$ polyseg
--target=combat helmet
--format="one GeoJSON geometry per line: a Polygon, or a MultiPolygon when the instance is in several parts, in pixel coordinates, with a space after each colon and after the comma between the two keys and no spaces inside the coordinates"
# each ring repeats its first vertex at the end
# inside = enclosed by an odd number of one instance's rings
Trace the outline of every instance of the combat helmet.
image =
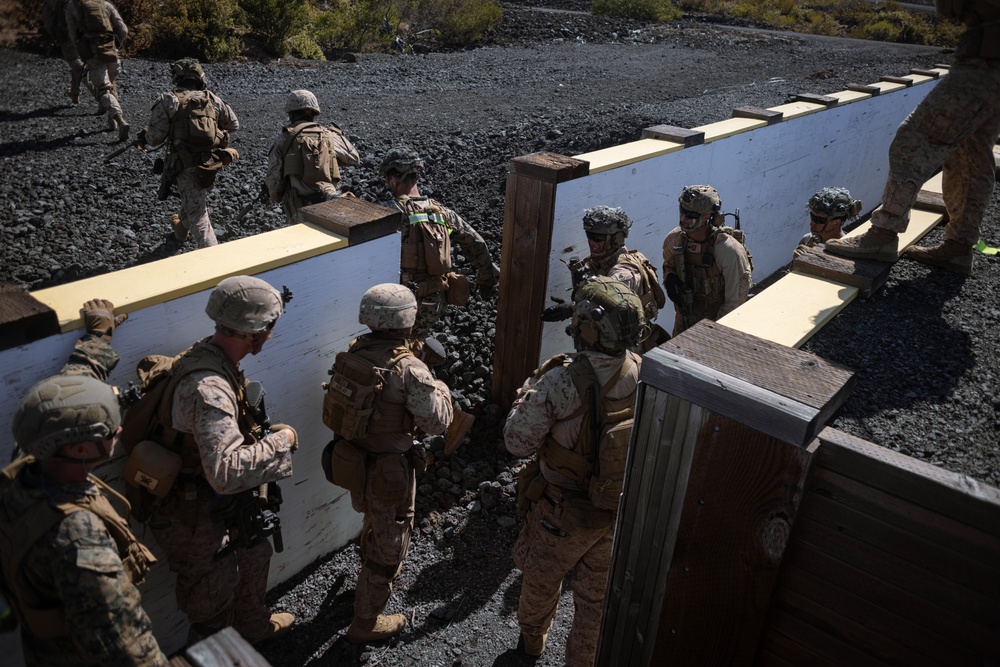
{"type": "Polygon", "coordinates": [[[626,215],[622,209],[605,206],[598,206],[584,210],[583,227],[589,238],[591,234],[606,235],[611,241],[614,248],[622,246],[632,224],[632,220],[626,215]]]}
{"type": "Polygon", "coordinates": [[[205,312],[216,323],[234,331],[255,334],[271,327],[283,312],[283,302],[281,294],[267,282],[251,276],[235,276],[222,280],[211,293],[205,312]]]}
{"type": "Polygon", "coordinates": [[[13,420],[12,430],[16,444],[24,453],[33,455],[39,459],[46,459],[56,454],[63,445],[88,441],[100,442],[113,436],[121,424],[121,414],[118,400],[112,388],[97,379],[87,376],[55,375],[33,385],[18,405],[13,420]]]}
{"type": "Polygon", "coordinates": [[[681,211],[681,227],[688,231],[699,228],[710,222],[714,225],[721,224],[721,220],[716,219],[720,217],[721,199],[716,189],[708,185],[691,185],[685,187],[678,198],[681,211]],[[699,213],[699,218],[695,220],[684,215],[685,211],[699,213]],[[713,216],[709,219],[704,219],[707,213],[713,216]]]}
{"type": "Polygon", "coordinates": [[[196,58],[184,58],[174,62],[171,66],[171,72],[172,78],[175,84],[186,80],[198,82],[204,86],[205,81],[205,75],[204,70],[196,58]]]}
{"type": "Polygon", "coordinates": [[[808,202],[808,209],[812,212],[834,219],[847,219],[860,214],[862,204],[860,200],[852,199],[849,191],[842,187],[825,187],[811,196],[808,202]]]}
{"type": "Polygon", "coordinates": [[[394,283],[383,283],[372,287],[366,291],[361,300],[359,311],[359,322],[374,330],[398,330],[412,328],[415,323],[417,311],[417,303],[413,292],[405,286],[394,283]]]}
{"type": "Polygon", "coordinates": [[[648,334],[648,326],[640,300],[625,284],[604,276],[597,276],[589,279],[579,285],[573,292],[573,322],[567,329],[578,349],[591,349],[611,354],[619,354],[634,346],[648,334]]]}
{"type": "Polygon", "coordinates": [[[285,112],[289,114],[299,111],[309,110],[319,114],[321,110],[318,100],[314,94],[308,90],[301,89],[291,91],[287,97],[285,104],[285,112]]]}
{"type": "Polygon", "coordinates": [[[383,159],[380,165],[380,172],[383,178],[387,178],[390,172],[397,172],[401,178],[414,173],[418,174],[424,170],[425,165],[424,161],[416,151],[408,146],[396,146],[391,149],[383,159]]]}

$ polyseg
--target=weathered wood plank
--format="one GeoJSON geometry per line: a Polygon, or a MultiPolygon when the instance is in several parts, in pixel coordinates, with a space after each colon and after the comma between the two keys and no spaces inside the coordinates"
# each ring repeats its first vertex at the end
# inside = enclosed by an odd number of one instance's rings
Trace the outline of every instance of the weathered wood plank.
{"type": "Polygon", "coordinates": [[[732,118],[743,118],[766,121],[767,125],[771,125],[779,123],[784,119],[784,114],[780,111],[752,106],[735,107],[732,111],[732,118]]]}
{"type": "MultiPolygon", "coordinates": [[[[885,613],[896,614],[915,623],[929,626],[932,631],[947,639],[986,656],[1000,644],[1000,628],[986,628],[982,624],[970,623],[968,619],[910,590],[904,589],[871,574],[863,564],[859,567],[839,560],[820,550],[797,539],[794,532],[783,563],[783,568],[793,566],[828,581],[844,590],[872,601],[885,613]]],[[[804,504],[799,514],[804,517],[808,511],[804,504]]],[[[784,585],[779,577],[779,586],[784,585]]]]}
{"type": "Polygon", "coordinates": [[[773,586],[798,507],[813,450],[795,447],[718,414],[710,414],[698,435],[687,484],[657,637],[652,664],[750,665],[756,653],[773,586]]]}
{"type": "Polygon", "coordinates": [[[857,92],[864,93],[874,97],[880,95],[882,91],[880,87],[872,85],[849,83],[846,87],[847,90],[857,92]]]}
{"type": "Polygon", "coordinates": [[[881,76],[879,80],[883,82],[899,84],[908,87],[914,85],[914,79],[909,77],[905,77],[891,76],[887,75],[885,76],[881,76]]]}
{"type": "Polygon", "coordinates": [[[842,667],[887,667],[886,663],[880,661],[848,644],[831,636],[821,629],[799,618],[796,613],[791,612],[782,605],[776,605],[772,614],[772,627],[776,631],[769,636],[775,639],[784,638],[783,646],[787,648],[799,647],[798,657],[794,662],[801,667],[823,666],[842,667]]]}
{"type": "Polygon", "coordinates": [[[827,252],[821,247],[804,247],[802,253],[795,256],[792,265],[794,270],[858,288],[862,296],[866,297],[883,286],[887,279],[892,267],[891,263],[868,259],[856,259],[840,257],[827,252]]]}
{"type": "Polygon", "coordinates": [[[301,221],[319,226],[346,238],[349,245],[355,245],[393,233],[399,230],[401,213],[397,210],[352,197],[342,197],[301,208],[299,214],[301,221]]]}
{"type": "MultiPolygon", "coordinates": [[[[865,441],[833,428],[826,428],[818,436],[823,445],[820,451],[819,462],[820,466],[896,496],[910,503],[923,507],[996,538],[1000,536],[1000,490],[979,482],[973,478],[948,471],[865,441]]],[[[986,547],[1000,553],[994,541],[986,547]]]]}
{"type": "Polygon", "coordinates": [[[802,446],[808,443],[829,417],[846,398],[853,383],[853,374],[845,369],[806,353],[750,336],[713,322],[703,321],[649,353],[645,357],[656,362],[642,364],[641,380],[790,443],[802,446]],[[719,349],[740,350],[742,354],[719,354],[719,349]]]}
{"type": "Polygon", "coordinates": [[[930,211],[943,214],[948,213],[945,205],[942,194],[926,190],[922,190],[918,193],[915,206],[930,211]]]}
{"type": "Polygon", "coordinates": [[[681,144],[686,148],[703,144],[705,140],[705,132],[700,130],[695,130],[669,125],[657,125],[642,129],[642,138],[663,140],[681,144]]]}
{"type": "Polygon", "coordinates": [[[538,152],[515,158],[508,163],[508,172],[548,183],[559,183],[585,176],[589,174],[589,166],[587,161],[576,158],[549,152],[538,152]]]}
{"type": "Polygon", "coordinates": [[[839,102],[838,98],[826,95],[811,93],[802,93],[794,95],[794,100],[802,102],[806,102],[820,104],[826,107],[836,106],[839,102]]]}
{"type": "Polygon", "coordinates": [[[60,333],[59,321],[55,311],[33,297],[18,284],[13,282],[0,282],[0,349],[6,349],[60,333]]]}
{"type": "Polygon", "coordinates": [[[185,654],[193,667],[270,667],[270,663],[262,656],[230,626],[186,649],[185,654]]]}

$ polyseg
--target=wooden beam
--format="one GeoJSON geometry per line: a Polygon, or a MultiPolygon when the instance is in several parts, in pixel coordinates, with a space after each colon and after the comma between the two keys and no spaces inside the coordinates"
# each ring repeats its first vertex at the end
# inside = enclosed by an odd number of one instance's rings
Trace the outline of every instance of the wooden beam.
{"type": "Polygon", "coordinates": [[[559,183],[589,175],[589,166],[587,162],[576,158],[548,152],[538,152],[513,159],[508,164],[509,173],[520,175],[549,183],[559,183]]]}
{"type": "Polygon", "coordinates": [[[881,94],[882,90],[877,86],[861,84],[851,83],[846,86],[847,90],[856,92],[865,93],[872,96],[877,96],[881,94]]]}
{"type": "Polygon", "coordinates": [[[922,190],[918,193],[915,206],[925,210],[943,214],[948,213],[941,193],[926,190],[922,190]]]}
{"type": "Polygon", "coordinates": [[[891,263],[876,260],[845,258],[828,253],[821,247],[805,247],[802,253],[795,256],[792,265],[793,269],[802,273],[815,276],[858,288],[861,295],[866,297],[881,288],[885,283],[892,267],[891,263]]]}
{"type": "Polygon", "coordinates": [[[914,84],[914,80],[908,77],[888,76],[881,76],[879,81],[884,82],[899,84],[908,87],[912,86],[914,84]]]}
{"type": "Polygon", "coordinates": [[[682,144],[685,148],[703,144],[705,140],[705,135],[704,131],[695,130],[669,125],[658,125],[642,129],[642,138],[647,139],[655,139],[669,141],[682,144]]]}
{"type": "Polygon", "coordinates": [[[392,209],[352,197],[342,197],[304,207],[299,211],[300,221],[314,224],[346,238],[350,246],[394,233],[399,230],[401,214],[396,208],[392,209]]]}
{"type": "Polygon", "coordinates": [[[776,438],[798,446],[807,445],[829,417],[845,400],[853,384],[853,372],[806,353],[734,330],[715,322],[704,320],[644,356],[655,363],[643,363],[640,380],[689,401],[728,416],[776,438]],[[719,354],[720,349],[739,351],[739,354],[719,354]]]}
{"type": "Polygon", "coordinates": [[[228,627],[205,639],[187,648],[184,655],[185,662],[171,660],[171,664],[180,667],[231,667],[235,666],[246,667],[270,667],[270,663],[247,642],[239,634],[234,628],[228,627]]]}
{"type": "Polygon", "coordinates": [[[929,77],[933,79],[937,79],[941,76],[941,72],[935,69],[919,69],[915,68],[910,70],[910,74],[929,77]]]}
{"type": "Polygon", "coordinates": [[[839,100],[835,97],[825,95],[810,93],[803,93],[801,94],[796,94],[793,98],[797,101],[821,104],[827,107],[837,106],[839,100]]]}
{"type": "Polygon", "coordinates": [[[8,349],[60,333],[59,321],[55,311],[33,297],[18,284],[13,282],[0,282],[0,349],[8,349]]]}
{"type": "Polygon", "coordinates": [[[785,115],[780,111],[752,106],[738,107],[733,109],[732,114],[732,118],[745,118],[757,120],[763,120],[767,122],[767,125],[772,125],[781,122],[785,115]]]}

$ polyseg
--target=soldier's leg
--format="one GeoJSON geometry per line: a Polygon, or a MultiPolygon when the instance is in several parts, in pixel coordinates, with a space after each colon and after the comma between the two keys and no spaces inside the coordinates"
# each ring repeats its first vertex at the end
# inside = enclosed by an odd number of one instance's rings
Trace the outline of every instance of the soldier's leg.
{"type": "Polygon", "coordinates": [[[407,466],[409,471],[407,497],[402,503],[385,504],[371,491],[374,481],[371,466],[366,484],[365,521],[361,539],[362,564],[358,577],[354,609],[356,619],[375,619],[385,608],[392,590],[392,586],[407,552],[414,522],[415,500],[415,474],[411,466],[407,466]]]}
{"type": "Polygon", "coordinates": [[[209,503],[200,499],[193,526],[180,519],[178,511],[160,511],[149,522],[154,535],[166,554],[169,567],[177,575],[175,592],[178,606],[187,616],[191,624],[188,640],[191,644],[233,624],[234,615],[234,591],[240,581],[236,555],[232,553],[216,561],[215,554],[222,547],[225,531],[223,524],[211,518],[209,503]]]}
{"type": "Polygon", "coordinates": [[[73,104],[78,104],[81,85],[85,71],[85,65],[80,57],[75,45],[72,41],[65,41],[60,44],[63,57],[67,63],[71,71],[71,85],[66,91],[73,104]]]}
{"type": "Polygon", "coordinates": [[[190,230],[199,248],[217,245],[218,243],[209,218],[207,203],[207,190],[200,185],[195,167],[183,170],[177,179],[178,192],[181,200],[180,225],[190,230]]]}
{"type": "Polygon", "coordinates": [[[267,589],[267,581],[270,561],[273,551],[269,540],[265,540],[249,549],[236,549],[239,572],[239,582],[234,593],[234,617],[233,626],[247,641],[252,642],[271,633],[270,610],[264,602],[267,589]]]}
{"type": "Polygon", "coordinates": [[[580,539],[564,526],[561,507],[554,504],[545,497],[532,505],[514,548],[514,562],[523,572],[521,593],[518,607],[517,616],[527,651],[534,656],[541,652],[559,601],[564,577],[593,543],[593,539],[586,539],[582,545],[580,539]],[[531,646],[537,647],[535,651],[530,650],[531,646]]]}
{"type": "Polygon", "coordinates": [[[88,70],[87,74],[95,92],[99,97],[100,108],[104,110],[109,123],[109,129],[114,129],[114,118],[122,113],[117,97],[112,93],[112,85],[108,73],[108,64],[92,58],[87,63],[88,70]]]}
{"type": "Polygon", "coordinates": [[[613,528],[609,528],[606,535],[599,539],[581,559],[573,571],[571,585],[573,591],[575,609],[572,627],[567,640],[565,659],[565,665],[588,667],[594,664],[605,599],[606,587],[611,561],[613,528]]]}

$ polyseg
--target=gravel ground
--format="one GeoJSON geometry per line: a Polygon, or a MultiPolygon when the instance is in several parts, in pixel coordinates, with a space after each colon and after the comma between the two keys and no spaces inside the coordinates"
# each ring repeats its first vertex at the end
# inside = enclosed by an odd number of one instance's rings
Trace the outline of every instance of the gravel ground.
{"type": "MultiPolygon", "coordinates": [[[[541,149],[573,155],[637,138],[641,128],[661,123],[689,127],[725,118],[736,105],[774,106],[801,92],[825,93],[949,59],[940,49],[746,30],[686,20],[657,26],[563,11],[540,11],[525,5],[505,5],[505,16],[482,49],[414,55],[360,55],[355,63],[294,61],[206,65],[210,87],[234,106],[244,128],[233,138],[242,158],[222,174],[210,201],[217,234],[224,241],[283,226],[280,209],[260,206],[237,226],[234,215],[258,190],[268,148],[281,123],[283,98],[290,88],[309,88],[319,96],[326,118],[339,122],[362,153],[361,167],[345,169],[345,186],[372,201],[386,197],[374,168],[389,145],[408,141],[429,159],[423,191],[453,206],[484,235],[496,257],[500,252],[505,166],[512,157],[541,149]]],[[[456,390],[457,404],[479,415],[472,440],[448,460],[439,457],[418,483],[417,531],[388,611],[408,613],[414,621],[400,636],[383,645],[355,648],[341,638],[350,620],[358,557],[356,544],[328,557],[274,591],[275,604],[301,619],[295,633],[262,649],[273,665],[516,665],[518,576],[509,555],[520,524],[514,510],[514,462],[501,450],[502,409],[487,402],[492,362],[485,343],[493,336],[494,304],[477,296],[467,311],[444,319],[439,333],[457,357],[440,375],[456,390]]],[[[1000,380],[996,344],[1000,263],[980,256],[969,279],[900,261],[882,292],[845,310],[807,346],[816,353],[860,371],[856,388],[833,425],[867,439],[998,486],[996,435],[1000,424],[1000,380]]],[[[102,157],[117,147],[88,102],[71,108],[61,93],[69,78],[61,60],[29,51],[0,51],[0,274],[36,289],[191,250],[165,240],[173,202],[156,201],[157,178],[150,173],[153,157],[133,151],[106,165],[102,157]]],[[[157,93],[169,86],[167,62],[135,59],[126,61],[121,96],[127,120],[140,128],[157,93]]],[[[565,595],[541,666],[561,664],[572,604],[565,595]]],[[[982,237],[997,241],[995,203],[982,237]]],[[[579,10],[581,0],[561,0],[559,10],[579,10]]]]}

